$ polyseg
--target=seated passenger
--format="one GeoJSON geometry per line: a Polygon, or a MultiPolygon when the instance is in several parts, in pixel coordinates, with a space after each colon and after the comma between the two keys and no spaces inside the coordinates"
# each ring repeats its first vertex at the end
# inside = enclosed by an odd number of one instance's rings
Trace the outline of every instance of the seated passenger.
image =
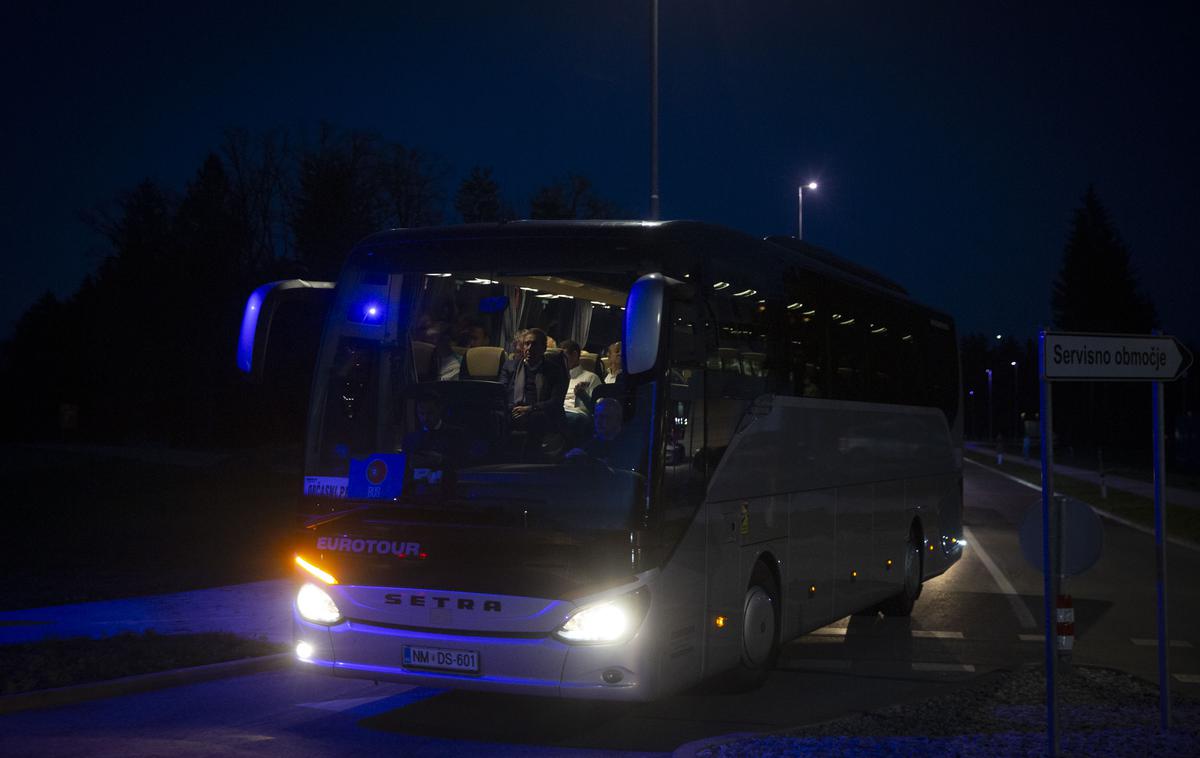
{"type": "Polygon", "coordinates": [[[443,322],[438,322],[429,326],[426,332],[426,340],[435,346],[431,358],[431,367],[430,376],[436,377],[438,381],[455,381],[460,379],[463,357],[454,351],[449,334],[449,325],[443,322]]]}
{"type": "Polygon", "coordinates": [[[545,332],[534,327],[520,333],[516,340],[517,355],[502,366],[499,378],[508,393],[513,429],[530,433],[531,442],[540,443],[542,436],[549,431],[558,431],[563,425],[564,404],[567,386],[567,376],[563,363],[556,360],[544,360],[547,341],[545,332]]]}
{"type": "Polygon", "coordinates": [[[642,451],[637,439],[623,428],[623,410],[620,400],[610,397],[603,397],[596,402],[594,409],[594,436],[582,445],[567,452],[565,458],[569,462],[588,460],[603,462],[614,468],[633,469],[638,465],[642,451]]]}
{"type": "Polygon", "coordinates": [[[581,347],[578,342],[568,338],[561,344],[568,371],[568,386],[564,401],[564,410],[568,432],[573,440],[580,440],[587,436],[592,425],[591,412],[593,403],[592,394],[601,381],[600,377],[594,373],[585,369],[580,365],[581,347]]]}
{"type": "Polygon", "coordinates": [[[622,372],[621,349],[621,344],[619,341],[611,344],[607,351],[607,373],[603,380],[604,384],[613,384],[617,382],[619,376],[622,372]]]}

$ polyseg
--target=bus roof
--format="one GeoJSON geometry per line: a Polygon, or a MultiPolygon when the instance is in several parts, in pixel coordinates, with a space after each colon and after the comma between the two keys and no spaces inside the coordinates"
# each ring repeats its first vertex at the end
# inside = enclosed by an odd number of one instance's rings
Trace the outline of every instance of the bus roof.
{"type": "Polygon", "coordinates": [[[520,267],[562,269],[573,267],[574,261],[563,260],[563,242],[572,244],[574,260],[588,259],[593,267],[612,270],[661,270],[669,275],[681,276],[697,260],[707,263],[715,261],[746,269],[748,252],[759,266],[750,267],[774,279],[779,269],[792,266],[844,282],[885,297],[930,310],[949,320],[948,314],[915,302],[903,286],[873,270],[838,256],[822,248],[790,237],[772,236],[761,239],[724,226],[688,220],[654,221],[618,220],[568,221],[521,220],[517,221],[387,230],[371,235],[357,244],[351,253],[350,265],[439,270],[450,267],[460,270],[493,270],[498,260],[520,261],[520,267]]]}

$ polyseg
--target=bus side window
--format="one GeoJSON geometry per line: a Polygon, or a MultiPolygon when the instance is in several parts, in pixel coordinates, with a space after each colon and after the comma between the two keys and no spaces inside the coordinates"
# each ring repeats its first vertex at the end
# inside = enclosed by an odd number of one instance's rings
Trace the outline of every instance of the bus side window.
{"type": "Polygon", "coordinates": [[[829,392],[826,371],[828,363],[828,339],[827,322],[829,313],[822,298],[818,297],[815,286],[810,285],[800,272],[788,272],[785,276],[786,301],[783,307],[783,331],[787,343],[783,348],[787,350],[790,369],[790,387],[779,383],[776,393],[804,397],[829,397],[829,392]]]}
{"type": "Polygon", "coordinates": [[[864,304],[856,293],[845,287],[838,287],[830,303],[830,311],[826,319],[829,332],[832,386],[830,395],[836,399],[864,401],[869,399],[869,366],[866,336],[868,321],[864,312],[864,304]]]}

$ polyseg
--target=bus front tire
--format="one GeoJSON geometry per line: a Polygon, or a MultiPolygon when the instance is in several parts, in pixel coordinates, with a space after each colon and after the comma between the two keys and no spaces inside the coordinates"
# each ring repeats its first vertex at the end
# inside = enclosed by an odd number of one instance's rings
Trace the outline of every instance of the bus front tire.
{"type": "Polygon", "coordinates": [[[911,531],[905,550],[903,562],[903,585],[899,593],[880,604],[878,608],[885,616],[898,617],[909,617],[922,590],[922,554],[921,550],[922,540],[915,526],[911,531]]]}
{"type": "Polygon", "coordinates": [[[744,600],[742,617],[740,669],[753,678],[764,679],[769,671],[775,666],[779,653],[780,622],[778,586],[772,572],[760,561],[754,568],[744,600]]]}

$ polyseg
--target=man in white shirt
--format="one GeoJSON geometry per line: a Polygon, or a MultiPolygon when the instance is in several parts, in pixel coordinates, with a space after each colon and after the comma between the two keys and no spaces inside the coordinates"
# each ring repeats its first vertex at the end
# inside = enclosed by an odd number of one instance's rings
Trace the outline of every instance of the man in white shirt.
{"type": "Polygon", "coordinates": [[[580,365],[581,347],[578,342],[568,338],[560,344],[568,370],[568,386],[564,401],[564,409],[568,431],[573,439],[578,440],[588,435],[592,425],[591,417],[592,395],[596,387],[602,383],[598,375],[585,369],[580,365]]]}

